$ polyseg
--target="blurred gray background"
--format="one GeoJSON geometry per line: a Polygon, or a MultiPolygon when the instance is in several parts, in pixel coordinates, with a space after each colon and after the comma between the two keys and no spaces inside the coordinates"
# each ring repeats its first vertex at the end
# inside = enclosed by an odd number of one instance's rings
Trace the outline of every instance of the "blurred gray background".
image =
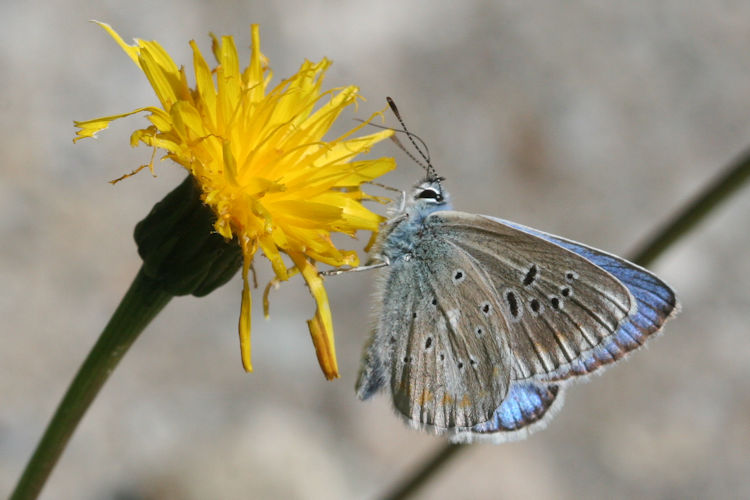
{"type": "MultiPolygon", "coordinates": [[[[149,159],[150,149],[128,147],[129,132],[146,124],[141,117],[117,122],[98,139],[72,145],[73,121],[128,111],[157,102],[145,78],[105,32],[86,20],[108,21],[124,38],[156,39],[191,73],[190,38],[210,56],[208,32],[234,35],[244,65],[249,57],[249,24],[261,23],[262,50],[270,59],[277,80],[295,71],[303,59],[333,58],[326,86],[358,84],[368,99],[352,117],[365,118],[393,95],[412,130],[428,141],[432,157],[459,209],[500,216],[626,255],[750,143],[750,1],[662,1],[350,1],[24,2],[7,0],[0,5],[0,315],[0,497],[10,491],[63,392],[140,266],[131,234],[135,223],[185,175],[179,167],[162,162],[155,180],[146,171],[113,187],[106,183],[149,159]]],[[[254,294],[253,375],[242,372],[236,330],[242,284],[237,278],[205,299],[176,298],[137,341],[87,414],[42,495],[44,499],[376,498],[443,443],[407,428],[393,415],[384,396],[364,404],[355,399],[353,387],[370,312],[373,275],[354,274],[326,280],[334,315],[341,380],[326,382],[319,371],[304,320],[313,313],[313,302],[299,277],[272,294],[271,321],[262,320],[261,289],[254,294]]],[[[547,429],[520,443],[474,446],[456,459],[421,494],[421,498],[750,498],[750,334],[749,190],[745,189],[652,267],[679,292],[684,312],[646,349],[586,384],[571,387],[564,408],[547,429]]],[[[422,173],[389,142],[374,153],[398,157],[400,169],[384,181],[400,188],[410,187],[422,173]]],[[[265,258],[257,258],[261,284],[271,277],[265,258]]]]}

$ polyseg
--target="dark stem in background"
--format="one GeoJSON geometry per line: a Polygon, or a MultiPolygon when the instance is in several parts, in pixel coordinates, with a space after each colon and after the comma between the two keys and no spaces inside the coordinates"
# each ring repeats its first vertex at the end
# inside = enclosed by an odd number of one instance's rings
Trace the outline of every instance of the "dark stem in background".
{"type": "MultiPolygon", "coordinates": [[[[705,189],[683,208],[679,210],[638,249],[632,254],[631,261],[642,266],[648,266],[681,238],[696,227],[704,218],[739,189],[750,177],[750,149],[732,162],[723,174],[718,176],[705,189]]],[[[414,493],[428,481],[452,458],[468,446],[461,444],[448,444],[443,446],[414,472],[399,483],[382,498],[389,500],[398,500],[406,498],[414,493]]]]}
{"type": "Polygon", "coordinates": [[[685,206],[674,214],[669,221],[664,224],[636,251],[632,255],[632,261],[643,266],[648,266],[674,243],[690,231],[720,204],[741,188],[750,177],[750,150],[746,150],[743,154],[739,155],[730,165],[685,206]]]}

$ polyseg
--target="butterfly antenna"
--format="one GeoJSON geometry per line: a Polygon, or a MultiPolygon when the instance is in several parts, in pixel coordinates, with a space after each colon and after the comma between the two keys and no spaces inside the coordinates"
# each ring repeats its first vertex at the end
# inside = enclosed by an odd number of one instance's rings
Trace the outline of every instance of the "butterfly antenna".
{"type": "MultiPolygon", "coordinates": [[[[418,136],[404,129],[398,129],[391,127],[377,124],[360,119],[356,119],[354,120],[366,124],[369,126],[386,130],[390,130],[395,132],[399,132],[405,134],[409,134],[420,143],[425,150],[427,149],[426,143],[418,136]]],[[[405,147],[397,137],[393,134],[390,138],[407,156],[424,169],[428,171],[428,167],[423,162],[423,161],[417,158],[409,151],[405,147]]],[[[423,155],[421,152],[420,150],[420,154],[423,155]]]]}
{"type": "MultiPolygon", "coordinates": [[[[421,160],[415,156],[409,151],[405,147],[401,142],[396,135],[390,137],[391,141],[395,143],[399,149],[401,149],[409,158],[428,172],[430,172],[430,168],[421,160]]],[[[397,131],[406,133],[408,132],[401,130],[397,131]]]]}
{"type": "Polygon", "coordinates": [[[429,150],[425,142],[418,136],[409,131],[406,126],[394,101],[391,97],[386,97],[388,104],[394,114],[402,127],[402,132],[406,135],[416,151],[417,151],[424,161],[424,164],[408,151],[404,147],[395,136],[391,138],[412,160],[426,170],[429,179],[434,180],[440,180],[430,160],[429,150]],[[417,141],[422,145],[420,146],[417,141]]]}

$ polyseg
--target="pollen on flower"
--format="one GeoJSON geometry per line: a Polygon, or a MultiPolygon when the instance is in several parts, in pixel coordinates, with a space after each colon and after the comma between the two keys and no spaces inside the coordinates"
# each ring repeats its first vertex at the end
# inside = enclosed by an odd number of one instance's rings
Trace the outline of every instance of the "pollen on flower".
{"type": "MultiPolygon", "coordinates": [[[[359,187],[396,167],[392,158],[354,160],[393,132],[389,130],[354,137],[366,122],[335,139],[323,139],[343,110],[360,100],[357,86],[322,91],[323,78],[331,63],[325,59],[316,63],[305,61],[297,73],[270,87],[272,75],[267,60],[260,52],[259,26],[253,24],[250,63],[242,70],[232,36],[212,37],[212,51],[217,63],[211,68],[194,41],[189,42],[193,52],[194,87],[190,87],[185,69],[178,66],[157,42],[136,39],[134,45],[128,45],[109,25],[99,23],[146,75],[161,105],[140,108],[130,112],[74,123],[79,129],[74,141],[95,135],[114,120],[145,111],[150,125],[131,134],[131,145],[143,144],[166,152],[165,156],[185,168],[201,186],[202,200],[216,214],[215,230],[227,239],[238,237],[244,256],[242,305],[239,326],[243,366],[250,372],[250,325],[251,297],[248,273],[259,248],[269,260],[279,282],[301,272],[316,302],[318,310],[308,324],[321,368],[327,378],[338,377],[330,309],[323,282],[315,266],[318,261],[333,266],[355,266],[360,262],[355,251],[338,249],[329,237],[333,231],[353,236],[360,230],[377,231],[382,218],[361,205],[363,200],[376,199],[363,192],[359,187]],[[288,269],[283,253],[292,261],[288,269]]],[[[122,178],[147,167],[154,170],[152,161],[122,178]]],[[[267,293],[263,300],[267,311],[267,293]]]]}

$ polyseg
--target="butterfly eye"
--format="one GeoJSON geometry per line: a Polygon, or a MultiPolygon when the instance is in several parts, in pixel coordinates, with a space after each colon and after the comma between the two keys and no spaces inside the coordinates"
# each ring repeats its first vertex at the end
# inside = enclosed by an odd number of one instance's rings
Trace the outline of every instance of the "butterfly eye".
{"type": "Polygon", "coordinates": [[[435,190],[431,189],[424,189],[415,197],[418,199],[432,199],[436,201],[442,201],[443,197],[441,193],[435,190]]]}

